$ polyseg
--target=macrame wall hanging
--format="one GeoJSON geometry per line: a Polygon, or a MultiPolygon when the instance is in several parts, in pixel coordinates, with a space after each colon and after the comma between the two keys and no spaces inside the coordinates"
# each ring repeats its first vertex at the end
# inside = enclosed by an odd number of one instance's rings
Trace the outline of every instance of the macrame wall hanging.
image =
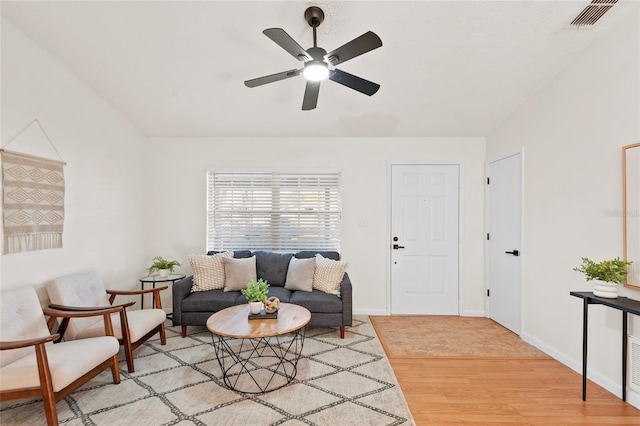
{"type": "Polygon", "coordinates": [[[62,248],[62,240],[64,217],[64,197],[65,187],[63,171],[64,162],[50,139],[36,118],[4,145],[6,147],[35,123],[52,146],[59,160],[55,160],[17,152],[0,149],[2,155],[3,211],[4,254],[58,248],[62,248]]]}

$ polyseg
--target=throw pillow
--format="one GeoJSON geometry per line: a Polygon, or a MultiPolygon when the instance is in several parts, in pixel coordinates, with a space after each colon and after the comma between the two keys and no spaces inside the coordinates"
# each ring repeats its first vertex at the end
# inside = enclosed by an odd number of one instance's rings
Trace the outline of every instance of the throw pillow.
{"type": "Polygon", "coordinates": [[[293,257],[290,260],[286,277],[285,288],[292,291],[299,290],[311,292],[313,287],[313,282],[316,265],[316,258],[300,259],[293,257]]]}
{"type": "Polygon", "coordinates": [[[256,265],[256,256],[251,256],[253,257],[240,259],[230,258],[223,258],[222,261],[224,265],[225,275],[224,292],[234,291],[238,291],[246,288],[249,282],[257,280],[256,265]]]}
{"type": "Polygon", "coordinates": [[[313,288],[324,292],[340,296],[340,285],[345,271],[349,264],[345,261],[337,261],[326,258],[319,254],[315,256],[316,264],[313,281],[313,288]]]}
{"type": "Polygon", "coordinates": [[[188,256],[188,260],[191,266],[193,273],[193,279],[192,292],[200,291],[204,291],[224,288],[225,278],[225,273],[223,264],[221,258],[233,258],[233,250],[213,255],[204,255],[192,254],[188,256]]]}

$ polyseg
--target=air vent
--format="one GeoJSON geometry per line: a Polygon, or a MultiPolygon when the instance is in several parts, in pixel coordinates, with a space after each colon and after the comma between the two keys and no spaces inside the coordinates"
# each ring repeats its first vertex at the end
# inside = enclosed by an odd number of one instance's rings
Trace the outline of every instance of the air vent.
{"type": "Polygon", "coordinates": [[[592,0],[590,4],[584,8],[582,12],[571,22],[571,26],[592,26],[608,11],[619,1],[617,0],[592,0]]]}
{"type": "Polygon", "coordinates": [[[630,388],[635,391],[640,393],[640,338],[628,334],[628,341],[630,356],[630,388]]]}

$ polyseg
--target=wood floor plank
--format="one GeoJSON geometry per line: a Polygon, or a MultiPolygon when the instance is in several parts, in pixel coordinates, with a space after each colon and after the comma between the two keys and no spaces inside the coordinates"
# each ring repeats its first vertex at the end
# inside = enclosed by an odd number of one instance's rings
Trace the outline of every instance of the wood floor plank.
{"type": "MultiPolygon", "coordinates": [[[[640,411],[594,383],[589,381],[586,402],[582,401],[581,375],[550,357],[505,358],[500,356],[486,357],[448,357],[420,356],[411,353],[410,342],[416,336],[409,325],[415,325],[416,317],[410,317],[406,328],[394,320],[395,328],[376,329],[386,351],[390,340],[403,343],[403,347],[396,357],[391,350],[386,352],[417,425],[556,425],[640,425],[640,411]],[[387,334],[394,332],[394,339],[387,339],[387,334]]],[[[430,336],[431,339],[455,339],[456,330],[443,328],[443,336],[430,336]]],[[[421,343],[416,346],[419,352],[425,352],[425,346],[421,343]]]]}

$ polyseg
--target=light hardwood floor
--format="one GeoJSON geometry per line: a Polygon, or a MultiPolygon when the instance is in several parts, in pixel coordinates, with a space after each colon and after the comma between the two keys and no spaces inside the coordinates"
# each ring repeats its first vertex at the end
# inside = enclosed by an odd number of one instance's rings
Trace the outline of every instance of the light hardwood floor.
{"type": "MultiPolygon", "coordinates": [[[[581,396],[581,375],[551,358],[441,357],[409,355],[410,349],[405,347],[402,355],[387,354],[417,425],[452,425],[456,424],[481,425],[640,425],[640,411],[592,382],[588,382],[587,401],[583,402],[581,396]]],[[[386,349],[385,334],[390,337],[386,341],[399,339],[397,334],[391,339],[390,333],[406,333],[404,342],[417,338],[411,326],[402,327],[402,316],[393,328],[376,327],[381,340],[386,349]]],[[[456,331],[451,328],[449,339],[455,338],[456,331]]],[[[405,319],[408,323],[415,321],[414,317],[405,319]]]]}

